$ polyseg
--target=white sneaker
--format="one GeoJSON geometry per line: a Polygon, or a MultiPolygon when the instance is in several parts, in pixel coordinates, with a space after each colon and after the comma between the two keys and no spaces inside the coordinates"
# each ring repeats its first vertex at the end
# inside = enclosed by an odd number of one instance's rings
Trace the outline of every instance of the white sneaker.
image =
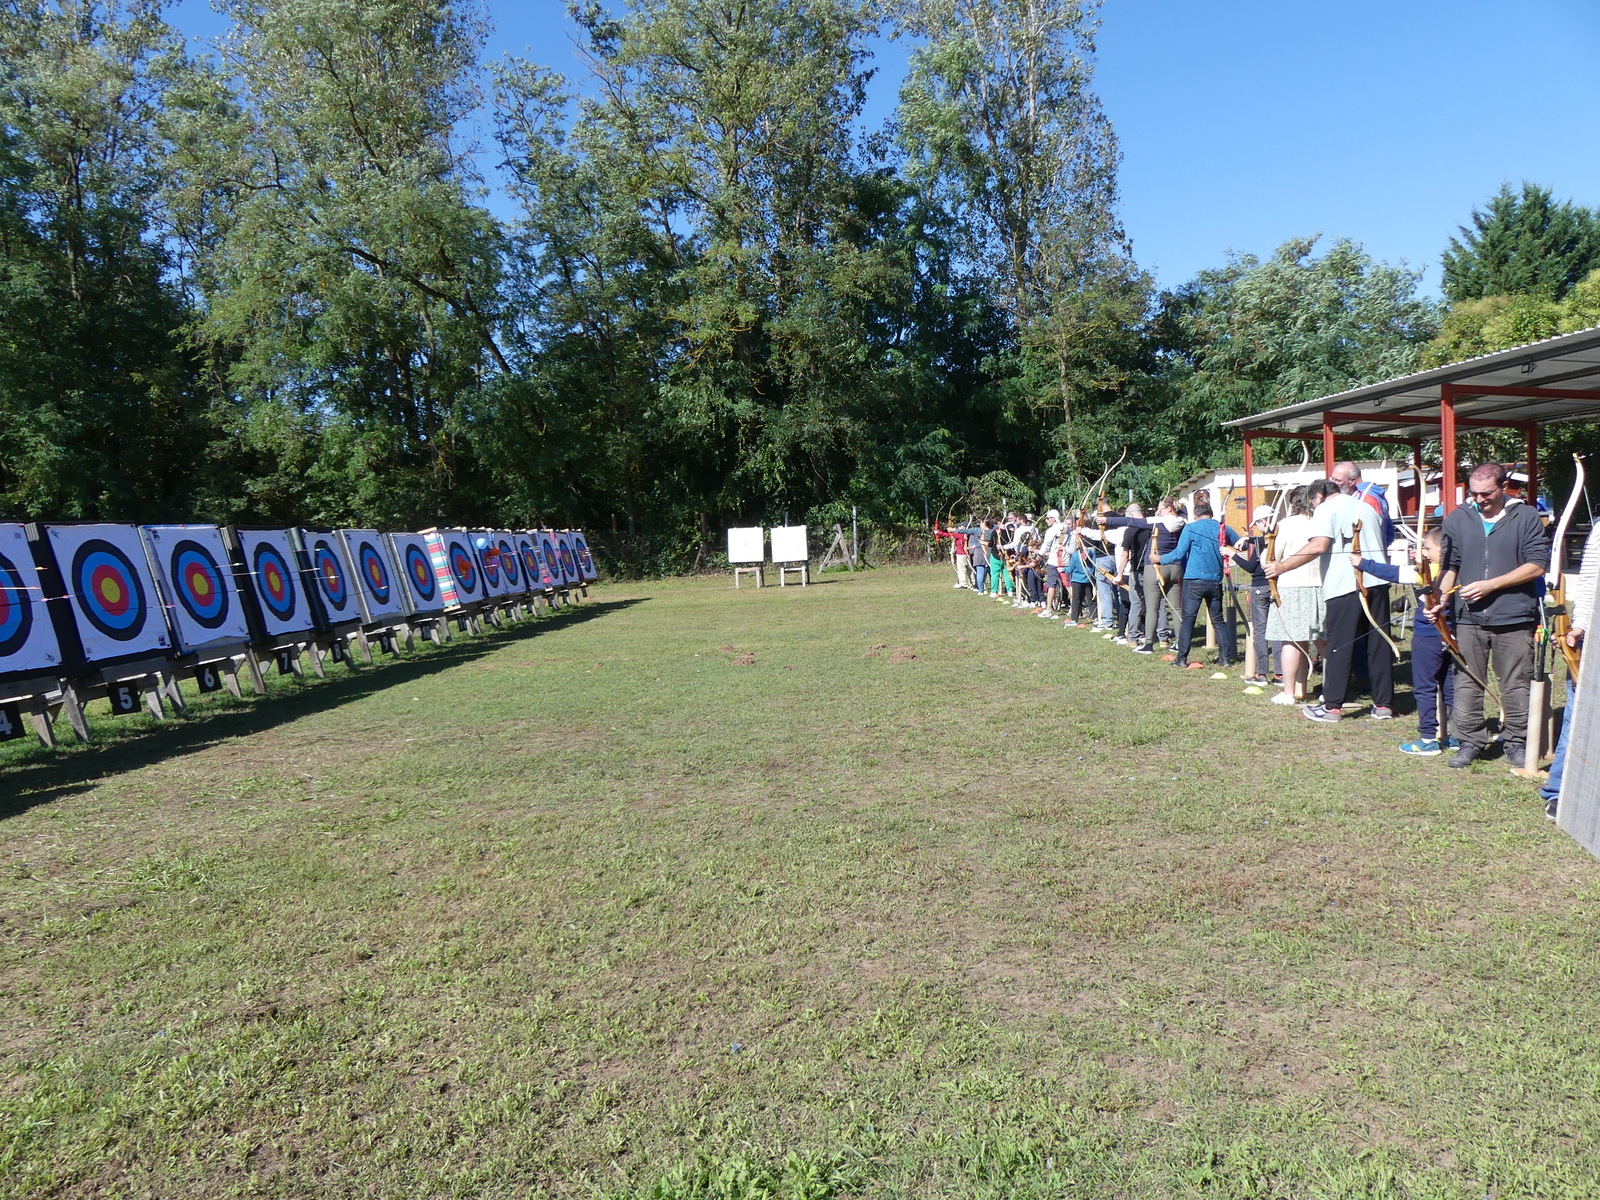
{"type": "Polygon", "coordinates": [[[1297,703],[1293,696],[1279,691],[1272,696],[1270,703],[1277,705],[1291,706],[1297,703]]]}
{"type": "Polygon", "coordinates": [[[1120,645],[1128,645],[1128,638],[1124,636],[1121,636],[1114,639],[1113,644],[1120,645]]]}

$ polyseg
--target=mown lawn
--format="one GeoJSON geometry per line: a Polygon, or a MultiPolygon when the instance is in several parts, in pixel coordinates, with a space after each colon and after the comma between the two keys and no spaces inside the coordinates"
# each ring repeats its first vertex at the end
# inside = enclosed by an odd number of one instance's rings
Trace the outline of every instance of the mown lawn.
{"type": "Polygon", "coordinates": [[[163,729],[133,717],[88,750],[0,749],[0,1196],[524,1196],[1597,1197],[1600,1189],[1600,865],[1546,821],[1530,787],[1493,762],[1460,774],[1394,753],[1413,721],[1321,727],[1218,683],[952,590],[945,569],[882,570],[806,588],[733,591],[722,579],[603,586],[588,609],[258,702],[217,702],[163,729]]]}

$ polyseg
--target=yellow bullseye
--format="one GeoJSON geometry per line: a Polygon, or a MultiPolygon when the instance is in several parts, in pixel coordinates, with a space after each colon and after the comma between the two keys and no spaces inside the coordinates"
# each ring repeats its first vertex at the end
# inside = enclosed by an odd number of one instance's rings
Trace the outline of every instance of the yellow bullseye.
{"type": "Polygon", "coordinates": [[[104,579],[100,586],[102,600],[108,605],[115,605],[121,601],[123,592],[119,584],[114,579],[104,579]]]}

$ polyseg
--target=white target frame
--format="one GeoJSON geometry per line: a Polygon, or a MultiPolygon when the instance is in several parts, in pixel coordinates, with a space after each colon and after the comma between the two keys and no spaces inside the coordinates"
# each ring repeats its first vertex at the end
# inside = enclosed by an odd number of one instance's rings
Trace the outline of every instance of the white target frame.
{"type": "Polygon", "coordinates": [[[5,640],[16,638],[16,644],[8,648],[0,645],[0,678],[53,673],[59,669],[63,659],[61,647],[45,601],[40,574],[23,525],[3,522],[0,526],[0,589],[4,589],[4,607],[0,611],[0,631],[16,624],[5,640]],[[15,572],[14,580],[4,565],[8,561],[15,572]]]}
{"type": "Polygon", "coordinates": [[[368,625],[379,625],[405,617],[407,585],[398,576],[393,557],[383,534],[373,529],[342,529],[337,531],[356,582],[356,590],[363,622],[368,625]],[[367,575],[368,560],[362,552],[369,549],[386,576],[387,595],[383,594],[379,586],[367,575]]]}
{"type": "Polygon", "coordinates": [[[93,524],[44,526],[44,532],[57,566],[84,662],[87,666],[169,653],[172,639],[162,609],[162,603],[137,527],[131,525],[93,524]],[[105,570],[112,576],[132,574],[138,612],[131,616],[115,608],[126,596],[125,580],[106,578],[101,593],[82,594],[76,576],[85,571],[92,577],[101,574],[92,563],[96,552],[89,550],[80,566],[76,558],[93,543],[101,543],[115,553],[103,556],[105,570]]]}
{"type": "Polygon", "coordinates": [[[359,594],[360,585],[337,530],[302,528],[298,530],[298,539],[304,555],[304,570],[302,576],[308,593],[314,589],[318,604],[329,628],[361,622],[363,617],[359,594]],[[330,585],[327,571],[331,562],[344,584],[341,594],[336,594],[330,585]]]}
{"type": "Polygon", "coordinates": [[[490,552],[497,551],[495,534],[492,530],[474,529],[465,532],[483,575],[485,597],[492,600],[503,598],[509,594],[503,572],[499,569],[497,552],[495,559],[495,566],[492,573],[489,566],[490,552]],[[477,543],[481,538],[489,543],[486,549],[479,549],[477,543]]]}
{"type": "Polygon", "coordinates": [[[392,533],[384,535],[390,551],[390,557],[396,574],[402,582],[407,614],[415,615],[432,615],[444,612],[445,603],[427,541],[423,535],[414,533],[392,533]],[[431,594],[425,596],[410,571],[411,550],[419,552],[431,586],[431,594]]]}
{"type": "Polygon", "coordinates": [[[272,641],[309,634],[316,629],[317,622],[307,589],[307,581],[300,569],[298,556],[290,530],[257,530],[235,529],[242,559],[244,577],[267,638],[272,641]],[[265,591],[266,585],[259,573],[264,570],[263,547],[273,552],[287,570],[287,581],[292,589],[286,609],[265,591]]]}
{"type": "Polygon", "coordinates": [[[558,548],[565,553],[558,561],[563,584],[569,586],[579,586],[583,581],[577,566],[577,557],[571,531],[558,531],[557,536],[558,548]]]}
{"type": "Polygon", "coordinates": [[[575,555],[581,580],[586,583],[598,581],[598,574],[592,551],[589,546],[584,532],[580,530],[573,530],[572,534],[575,555]]]}
{"type": "Polygon", "coordinates": [[[775,563],[800,563],[809,561],[808,534],[808,526],[802,525],[773,527],[769,532],[771,552],[771,560],[775,563]]]}
{"type": "Polygon", "coordinates": [[[548,574],[544,568],[542,554],[539,548],[537,533],[525,530],[514,531],[513,539],[521,557],[525,578],[530,593],[544,593],[552,589],[548,574]]]}
{"type": "Polygon", "coordinates": [[[183,653],[199,653],[212,646],[245,644],[252,640],[247,614],[221,532],[217,525],[148,525],[140,527],[149,559],[162,593],[162,599],[179,651],[183,653]],[[204,568],[223,601],[214,623],[207,623],[205,616],[192,610],[183,600],[188,589],[173,575],[174,559],[184,543],[192,543],[210,558],[216,569],[204,568]]]}
{"type": "Polygon", "coordinates": [[[524,562],[521,555],[516,534],[507,530],[492,531],[493,543],[500,552],[501,571],[508,595],[513,597],[526,595],[529,591],[524,562]],[[512,570],[508,571],[504,565],[508,552],[513,560],[512,570]]]}
{"type": "Polygon", "coordinates": [[[765,560],[765,535],[762,527],[730,527],[727,532],[728,536],[727,560],[730,565],[749,564],[762,564],[765,560]]]}

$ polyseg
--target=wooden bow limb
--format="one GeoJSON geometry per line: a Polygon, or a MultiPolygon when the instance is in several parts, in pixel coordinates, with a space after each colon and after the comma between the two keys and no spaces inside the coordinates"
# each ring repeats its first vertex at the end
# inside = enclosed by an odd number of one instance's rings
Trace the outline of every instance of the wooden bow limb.
{"type": "MultiPolygon", "coordinates": [[[[1356,567],[1354,571],[1355,579],[1360,605],[1369,622],[1369,626],[1379,632],[1380,636],[1390,648],[1397,662],[1401,657],[1401,651],[1386,629],[1377,622],[1371,610],[1364,575],[1360,568],[1356,567]]],[[[1360,552],[1360,536],[1362,529],[1362,523],[1358,518],[1352,525],[1352,546],[1356,553],[1360,552]]]]}
{"type": "MultiPolygon", "coordinates": [[[[1488,693],[1489,685],[1476,672],[1463,656],[1457,639],[1442,610],[1436,615],[1428,614],[1444,645],[1458,666],[1483,692],[1488,693]]],[[[1425,615],[1428,609],[1441,606],[1447,594],[1442,594],[1432,575],[1431,564],[1424,558],[1419,558],[1418,577],[1425,597],[1431,597],[1433,602],[1424,606],[1425,615]]]]}
{"type": "Polygon", "coordinates": [[[1571,617],[1566,600],[1566,586],[1563,561],[1566,535],[1580,495],[1585,492],[1586,474],[1582,456],[1574,454],[1576,474],[1574,487],[1553,535],[1551,567],[1549,571],[1545,605],[1550,634],[1563,656],[1572,679],[1577,681],[1581,664],[1581,650],[1568,644],[1568,635],[1571,631],[1571,617]]]}

